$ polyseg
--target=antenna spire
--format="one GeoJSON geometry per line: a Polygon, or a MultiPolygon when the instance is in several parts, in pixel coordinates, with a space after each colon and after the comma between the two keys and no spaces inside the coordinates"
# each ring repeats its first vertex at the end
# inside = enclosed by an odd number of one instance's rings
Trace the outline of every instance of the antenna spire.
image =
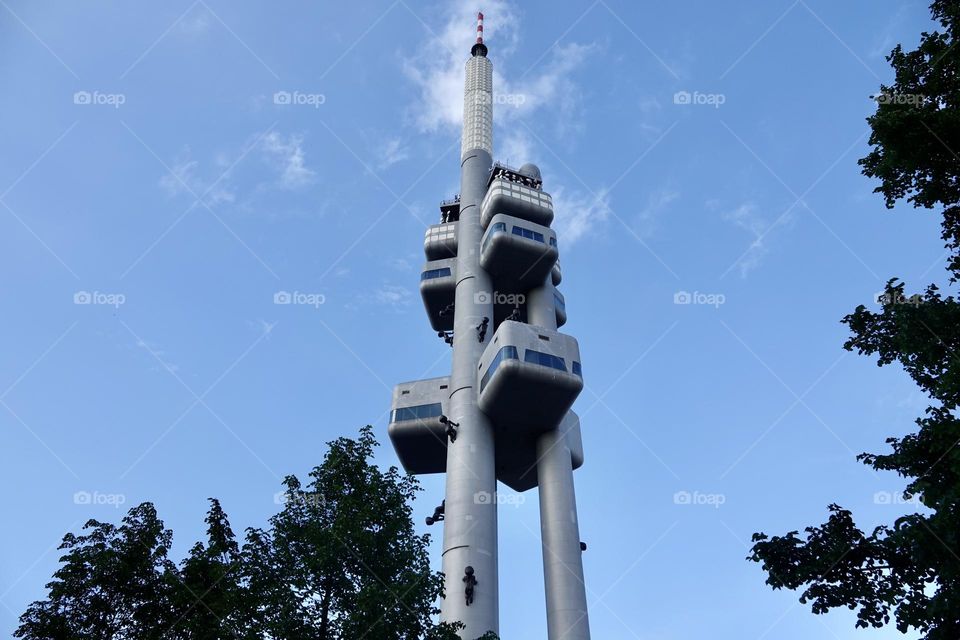
{"type": "Polygon", "coordinates": [[[477,17],[477,36],[476,41],[471,50],[471,54],[475,57],[480,56],[485,57],[488,51],[486,46],[483,41],[483,23],[484,17],[482,12],[478,12],[477,17]]]}

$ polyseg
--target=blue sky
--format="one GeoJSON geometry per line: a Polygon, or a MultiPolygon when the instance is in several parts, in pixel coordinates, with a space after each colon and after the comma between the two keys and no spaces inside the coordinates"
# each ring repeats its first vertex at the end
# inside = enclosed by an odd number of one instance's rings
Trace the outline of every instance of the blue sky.
{"type": "MultiPolygon", "coordinates": [[[[106,1],[36,3],[2,0],[0,4],[0,111],[4,152],[0,157],[0,402],[0,478],[6,515],[0,528],[0,629],[8,633],[57,567],[56,544],[90,517],[115,521],[133,504],[150,499],[175,533],[177,559],[202,535],[207,496],[219,496],[237,530],[266,523],[283,474],[304,474],[321,459],[325,443],[371,422],[384,443],[392,384],[448,372],[449,348],[430,331],[417,294],[423,228],[438,220],[437,202],[456,193],[462,68],[472,36],[474,3],[440,2],[277,3],[200,0],[148,5],[106,1]],[[298,292],[306,304],[274,305],[278,291],[298,292]]],[[[871,96],[891,75],[883,56],[897,41],[912,46],[930,25],[925,2],[823,1],[637,3],[620,0],[563,3],[487,1],[482,4],[497,86],[495,156],[514,165],[536,161],[556,202],[570,333],[580,339],[586,386],[575,408],[581,414],[586,461],[576,478],[594,638],[840,639],[901,637],[893,631],[855,632],[849,611],[814,617],[791,593],[771,593],[758,567],[744,560],[753,531],[780,533],[823,521],[830,501],[850,508],[867,528],[915,507],[896,503],[903,482],[855,463],[855,453],[883,450],[883,438],[908,431],[925,401],[901,372],[843,351],[843,315],[872,300],[888,277],[901,276],[913,290],[944,277],[936,216],[901,207],[889,213],[855,162],[866,153],[871,96]],[[701,304],[674,304],[685,291],[701,304]]],[[[545,637],[536,494],[531,491],[500,509],[502,632],[507,639],[545,637]]],[[[442,498],[442,477],[426,477],[417,521],[442,498]]],[[[397,463],[388,444],[377,457],[384,465],[397,463]]]]}

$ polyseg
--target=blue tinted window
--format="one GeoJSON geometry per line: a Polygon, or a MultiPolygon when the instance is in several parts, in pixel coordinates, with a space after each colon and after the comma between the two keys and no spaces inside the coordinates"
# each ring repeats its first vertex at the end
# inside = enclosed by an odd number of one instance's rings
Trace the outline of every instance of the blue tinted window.
{"type": "Polygon", "coordinates": [[[512,231],[513,234],[529,239],[531,239],[542,243],[544,242],[544,238],[543,234],[527,229],[517,226],[513,226],[512,231]]]}
{"type": "Polygon", "coordinates": [[[399,408],[392,411],[390,421],[395,422],[439,417],[442,413],[442,408],[440,403],[434,403],[409,407],[399,408]]]}
{"type": "Polygon", "coordinates": [[[451,269],[448,266],[443,268],[435,269],[424,271],[421,276],[421,281],[432,279],[449,276],[452,275],[451,269]]]}
{"type": "Polygon", "coordinates": [[[524,361],[552,368],[566,372],[567,371],[564,359],[554,355],[528,349],[525,352],[524,361]]]}
{"type": "Polygon", "coordinates": [[[482,377],[480,384],[480,392],[482,393],[489,380],[502,361],[507,359],[511,359],[515,360],[519,359],[517,350],[515,346],[506,346],[501,348],[490,364],[486,372],[482,377]]]}
{"type": "Polygon", "coordinates": [[[582,377],[582,370],[581,363],[577,361],[572,361],[572,373],[578,376],[582,377]]]}
{"type": "Polygon", "coordinates": [[[550,246],[555,247],[557,247],[557,241],[556,237],[551,237],[549,242],[550,246]]]}
{"type": "Polygon", "coordinates": [[[490,242],[495,235],[502,232],[506,232],[506,224],[502,222],[497,222],[490,227],[481,247],[481,252],[485,251],[490,242]]]}
{"type": "Polygon", "coordinates": [[[565,312],[565,303],[562,298],[560,298],[555,292],[554,295],[555,307],[565,312]]]}

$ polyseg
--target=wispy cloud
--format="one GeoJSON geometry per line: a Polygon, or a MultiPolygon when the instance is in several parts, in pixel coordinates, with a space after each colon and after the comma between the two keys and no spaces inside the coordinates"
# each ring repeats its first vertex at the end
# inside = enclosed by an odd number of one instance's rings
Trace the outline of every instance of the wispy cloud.
{"type": "Polygon", "coordinates": [[[138,339],[135,343],[136,347],[145,350],[151,357],[149,370],[154,371],[163,371],[176,373],[180,370],[180,366],[172,362],[167,360],[165,351],[157,346],[138,339]]]}
{"type": "Polygon", "coordinates": [[[179,21],[176,26],[176,30],[180,33],[187,36],[199,36],[206,33],[209,29],[213,21],[213,18],[208,10],[202,6],[197,6],[179,21]]]}
{"type": "Polygon", "coordinates": [[[404,145],[403,140],[398,137],[388,139],[384,145],[379,149],[380,159],[377,165],[377,169],[385,169],[399,162],[401,162],[409,158],[409,151],[404,145]]]}
{"type": "Polygon", "coordinates": [[[649,237],[653,235],[663,213],[668,210],[669,206],[680,197],[680,193],[672,188],[660,188],[649,194],[646,205],[639,213],[636,219],[637,233],[642,237],[649,237]]]}
{"type": "MultiPolygon", "coordinates": [[[[582,92],[574,80],[574,74],[597,48],[594,44],[568,43],[556,45],[540,61],[530,60],[534,67],[512,69],[494,68],[495,155],[499,159],[516,166],[545,155],[537,150],[538,142],[517,122],[533,115],[552,116],[560,135],[565,136],[577,128],[579,119],[573,116],[581,103],[582,92]],[[502,139],[496,138],[500,131],[507,132],[502,139]]],[[[442,25],[414,54],[403,70],[418,89],[418,98],[410,107],[412,122],[418,132],[457,131],[462,124],[464,61],[476,35],[474,29],[476,5],[459,1],[451,1],[441,15],[442,25]]],[[[609,194],[604,190],[598,190],[598,198],[570,189],[553,191],[557,219],[555,226],[562,235],[563,246],[570,246],[590,232],[596,232],[609,216],[609,194]]],[[[520,43],[521,16],[518,4],[504,0],[491,0],[484,3],[485,39],[497,52],[497,60],[507,60],[520,43]]]]}
{"type": "Polygon", "coordinates": [[[388,266],[392,269],[403,272],[407,272],[413,270],[414,266],[411,261],[404,257],[395,257],[388,261],[388,266]]]}
{"type": "Polygon", "coordinates": [[[902,28],[907,19],[909,11],[916,10],[917,6],[910,3],[905,3],[900,5],[890,18],[882,30],[875,35],[873,42],[868,53],[870,58],[885,58],[898,43],[902,28]]]}
{"type": "Polygon", "coordinates": [[[377,306],[397,312],[405,311],[409,307],[413,300],[413,292],[407,287],[390,284],[382,284],[377,288],[370,292],[362,295],[358,298],[358,304],[368,306],[377,306]]]}
{"type": "MultiPolygon", "coordinates": [[[[419,98],[411,108],[417,128],[422,132],[433,132],[441,129],[460,127],[462,120],[464,61],[475,36],[475,5],[456,1],[445,10],[445,23],[433,38],[428,38],[405,66],[404,72],[419,88],[419,98]]],[[[540,111],[549,110],[559,114],[568,113],[577,105],[580,94],[571,76],[583,63],[596,46],[571,42],[554,48],[536,68],[526,75],[509,75],[494,67],[494,105],[498,126],[540,111]]],[[[486,41],[497,48],[499,59],[505,60],[518,43],[520,16],[514,4],[503,0],[494,0],[484,4],[486,41]]],[[[561,118],[561,122],[569,122],[569,118],[561,118]]]]}
{"type": "MultiPolygon", "coordinates": [[[[733,209],[722,212],[722,219],[733,224],[748,233],[753,239],[736,263],[736,267],[742,277],[746,277],[750,272],[760,265],[763,259],[770,251],[770,243],[777,231],[792,224],[793,216],[789,214],[781,216],[771,223],[758,213],[758,206],[752,202],[746,202],[733,209]]],[[[716,203],[708,203],[708,208],[716,208],[716,203]]]]}
{"type": "Polygon", "coordinates": [[[160,177],[159,184],[169,197],[175,197],[185,194],[193,198],[203,196],[204,202],[211,206],[223,203],[229,203],[235,201],[235,194],[229,186],[225,176],[218,181],[202,179],[198,174],[200,165],[199,161],[193,159],[189,148],[185,148],[172,165],[169,172],[160,177]]]}
{"type": "Polygon", "coordinates": [[[533,141],[527,132],[521,128],[515,128],[509,133],[498,146],[498,158],[509,165],[518,167],[533,157],[533,141]]]}
{"type": "Polygon", "coordinates": [[[294,134],[286,135],[273,131],[262,137],[260,146],[264,156],[276,169],[279,173],[277,184],[284,189],[296,189],[312,184],[316,178],[316,172],[307,166],[302,137],[294,134]]]}
{"type": "Polygon", "coordinates": [[[565,249],[588,235],[595,232],[610,216],[609,195],[606,189],[602,189],[597,192],[596,197],[577,191],[560,187],[552,193],[555,212],[555,220],[553,225],[565,249]]]}

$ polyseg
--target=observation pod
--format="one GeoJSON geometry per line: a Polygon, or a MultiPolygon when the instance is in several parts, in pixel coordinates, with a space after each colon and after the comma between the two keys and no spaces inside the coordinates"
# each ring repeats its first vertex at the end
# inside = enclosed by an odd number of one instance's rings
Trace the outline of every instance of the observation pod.
{"type": "Polygon", "coordinates": [[[558,255],[556,233],[548,227],[501,213],[492,217],[481,242],[481,252],[480,265],[494,276],[498,291],[524,291],[542,284],[556,262],[558,255]]]}
{"type": "Polygon", "coordinates": [[[554,289],[554,304],[556,319],[556,323],[558,328],[566,324],[567,316],[564,297],[558,290],[554,289]]]}
{"type": "Polygon", "coordinates": [[[456,257],[457,253],[457,222],[450,222],[430,225],[425,233],[424,244],[424,252],[428,261],[441,260],[456,257]]]}
{"type": "Polygon", "coordinates": [[[536,188],[503,178],[494,178],[490,183],[488,190],[481,204],[481,225],[486,229],[494,216],[501,213],[526,220],[542,226],[548,226],[552,223],[554,216],[552,199],[550,195],[536,188]]]}
{"type": "MultiPolygon", "coordinates": [[[[497,479],[514,491],[523,492],[538,486],[536,437],[506,428],[501,428],[498,424],[496,455],[497,479]]],[[[580,468],[584,461],[584,457],[579,416],[571,409],[563,418],[558,428],[564,436],[566,444],[571,453],[571,465],[573,470],[580,468]]]]}
{"type": "Polygon", "coordinates": [[[456,283],[455,273],[456,269],[456,258],[450,258],[439,260],[431,260],[426,263],[421,273],[420,292],[432,328],[436,331],[448,331],[453,329],[454,314],[452,312],[455,297],[456,283]]]}
{"type": "Polygon", "coordinates": [[[478,370],[479,384],[479,407],[498,427],[533,434],[537,434],[554,429],[565,415],[583,388],[579,349],[575,338],[545,328],[513,321],[505,321],[500,326],[481,356],[478,370]]]}
{"type": "Polygon", "coordinates": [[[389,437],[405,471],[411,474],[424,474],[443,473],[446,469],[447,445],[446,426],[440,422],[440,416],[446,414],[449,395],[450,377],[441,377],[397,384],[394,388],[388,430],[389,437]]]}

